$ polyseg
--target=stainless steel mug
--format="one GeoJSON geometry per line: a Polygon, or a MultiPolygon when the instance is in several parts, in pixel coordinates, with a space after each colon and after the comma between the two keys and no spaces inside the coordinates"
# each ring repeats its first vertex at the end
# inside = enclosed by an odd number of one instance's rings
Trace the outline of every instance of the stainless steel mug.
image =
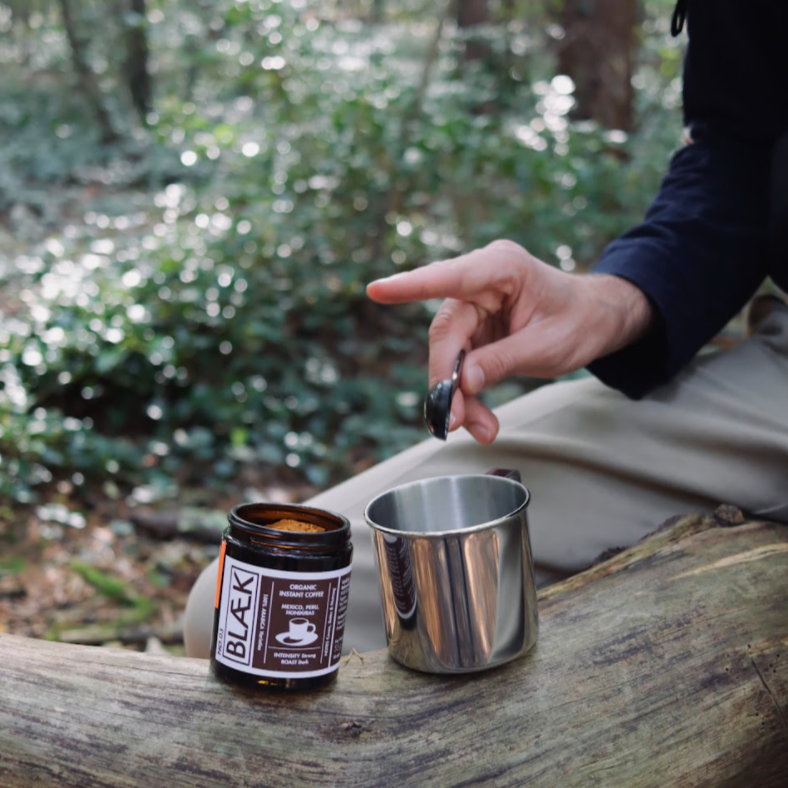
{"type": "Polygon", "coordinates": [[[377,496],[366,508],[365,518],[372,530],[376,559],[380,575],[387,642],[391,655],[399,662],[414,669],[434,673],[466,673],[495,667],[527,652],[536,642],[538,626],[535,579],[526,512],[530,496],[516,471],[492,471],[488,474],[435,477],[401,486],[377,496]]]}

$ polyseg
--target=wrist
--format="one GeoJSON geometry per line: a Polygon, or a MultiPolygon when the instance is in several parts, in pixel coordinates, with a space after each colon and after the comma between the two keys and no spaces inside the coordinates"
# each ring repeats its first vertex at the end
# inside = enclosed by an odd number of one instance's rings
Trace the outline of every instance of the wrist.
{"type": "Polygon", "coordinates": [[[614,275],[600,274],[589,277],[597,302],[596,307],[606,323],[606,330],[600,333],[604,343],[597,357],[612,353],[638,341],[648,334],[656,321],[656,311],[652,303],[639,287],[625,279],[614,275]]]}

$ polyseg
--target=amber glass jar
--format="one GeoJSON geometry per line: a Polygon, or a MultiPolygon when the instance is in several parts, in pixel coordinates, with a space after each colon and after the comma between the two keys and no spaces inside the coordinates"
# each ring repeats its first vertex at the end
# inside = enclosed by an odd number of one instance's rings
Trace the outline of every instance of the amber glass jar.
{"type": "Polygon", "coordinates": [[[211,655],[211,665],[217,677],[260,688],[312,689],[324,686],[335,680],[339,665],[348,598],[352,552],[349,521],[340,515],[308,506],[253,503],[234,507],[228,515],[229,526],[224,533],[219,565],[211,655]]]}

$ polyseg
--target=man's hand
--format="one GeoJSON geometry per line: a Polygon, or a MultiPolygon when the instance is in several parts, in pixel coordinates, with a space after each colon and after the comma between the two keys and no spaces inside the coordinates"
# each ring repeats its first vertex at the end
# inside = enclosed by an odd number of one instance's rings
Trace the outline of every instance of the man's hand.
{"type": "Polygon", "coordinates": [[[429,385],[450,376],[460,349],[468,350],[459,387],[453,403],[451,430],[464,425],[481,444],[493,441],[498,431],[497,417],[475,396],[486,387],[514,374],[552,378],[578,369],[643,337],[653,321],[653,308],[643,292],[622,278],[604,275],[570,275],[539,261],[514,242],[496,241],[485,247],[454,259],[434,263],[419,269],[373,282],[367,287],[368,296],[379,303],[391,304],[438,298],[445,298],[430,327],[429,385]]]}

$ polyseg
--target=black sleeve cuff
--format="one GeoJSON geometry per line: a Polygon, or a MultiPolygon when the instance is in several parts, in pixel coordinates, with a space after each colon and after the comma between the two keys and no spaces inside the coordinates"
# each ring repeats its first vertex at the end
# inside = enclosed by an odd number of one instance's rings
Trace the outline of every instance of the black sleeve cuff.
{"type": "Polygon", "coordinates": [[[650,300],[657,316],[655,327],[643,340],[589,364],[589,370],[605,383],[636,399],[671,380],[724,325],[744,306],[768,273],[769,261],[767,247],[769,148],[751,145],[732,135],[707,131],[675,155],[663,184],[643,223],[607,246],[594,272],[615,275],[634,283],[650,300]]]}

